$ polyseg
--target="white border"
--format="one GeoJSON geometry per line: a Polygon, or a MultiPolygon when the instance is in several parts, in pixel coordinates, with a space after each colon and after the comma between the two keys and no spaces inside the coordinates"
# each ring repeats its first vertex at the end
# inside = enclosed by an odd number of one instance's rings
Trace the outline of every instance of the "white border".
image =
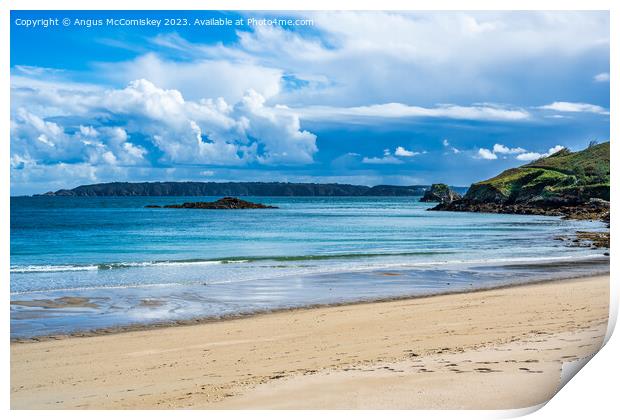
{"type": "MultiPolygon", "coordinates": [[[[200,2],[195,0],[153,0],[144,3],[136,0],[56,0],[52,2],[44,0],[0,0],[0,43],[1,83],[0,118],[2,129],[2,166],[0,172],[1,181],[6,190],[0,199],[0,213],[3,218],[0,228],[3,255],[0,261],[0,270],[7,275],[2,276],[4,303],[9,304],[9,284],[8,280],[10,252],[9,219],[10,203],[9,197],[10,185],[9,163],[10,91],[9,69],[10,57],[10,10],[244,10],[606,10],[610,11],[611,92],[616,92],[617,82],[616,75],[620,74],[617,49],[619,32],[617,26],[620,21],[620,2],[611,0],[566,0],[562,1],[544,0],[494,0],[471,0],[467,2],[455,0],[439,0],[431,1],[409,0],[354,1],[336,0],[292,1],[278,0],[217,0],[200,2]]],[[[610,327],[607,333],[607,344],[580,373],[541,410],[533,414],[532,418],[552,418],[581,419],[586,416],[597,418],[613,418],[617,413],[617,387],[620,370],[616,355],[620,353],[620,342],[617,336],[610,338],[617,319],[619,288],[614,259],[611,262],[611,284],[610,327]]],[[[395,418],[418,416],[438,418],[501,418],[523,415],[536,410],[540,407],[522,410],[474,411],[391,411],[385,414],[395,418]]],[[[250,417],[284,419],[292,414],[284,411],[258,411],[248,410],[243,412],[199,411],[173,414],[202,419],[205,415],[226,418],[250,417]]],[[[7,305],[2,313],[1,333],[7,343],[2,349],[5,371],[1,400],[4,410],[10,409],[9,353],[9,311],[7,305]]],[[[44,414],[52,418],[84,416],[78,411],[31,412],[27,411],[11,411],[10,416],[17,418],[28,418],[44,414]]],[[[118,412],[113,415],[127,418],[144,415],[161,418],[171,415],[171,411],[151,411],[147,412],[118,412]]],[[[618,119],[614,111],[618,108],[619,95],[612,95],[610,104],[611,118],[610,134],[618,134],[618,119]]],[[[298,411],[293,414],[302,418],[312,418],[316,416],[343,417],[348,415],[345,411],[327,412],[304,412],[298,411]]],[[[109,413],[102,411],[90,411],[87,416],[97,418],[107,418],[109,413]]],[[[618,183],[616,172],[612,171],[612,195],[616,195],[618,183]]],[[[366,419],[375,414],[371,411],[361,411],[354,414],[366,419]]],[[[612,142],[610,155],[615,156],[619,148],[612,142]]],[[[612,242],[616,242],[616,230],[612,234],[612,242]]],[[[611,213],[620,214],[613,209],[611,213]]]]}

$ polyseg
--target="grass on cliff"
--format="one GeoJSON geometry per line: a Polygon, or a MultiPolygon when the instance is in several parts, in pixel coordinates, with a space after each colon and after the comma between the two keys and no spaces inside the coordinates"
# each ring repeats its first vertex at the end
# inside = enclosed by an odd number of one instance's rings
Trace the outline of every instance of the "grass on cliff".
{"type": "Polygon", "coordinates": [[[531,197],[535,195],[546,197],[561,194],[584,194],[588,196],[609,199],[609,166],[610,143],[605,143],[595,145],[578,152],[574,152],[564,149],[548,157],[537,160],[517,168],[509,169],[490,179],[473,184],[468,193],[468,198],[479,199],[484,201],[486,197],[500,195],[505,200],[531,197]]]}
{"type": "Polygon", "coordinates": [[[570,152],[566,148],[548,157],[535,161],[522,167],[548,169],[569,175],[573,175],[577,177],[577,181],[585,185],[599,183],[609,183],[610,167],[610,143],[606,142],[600,144],[594,145],[580,152],[570,152]]]}

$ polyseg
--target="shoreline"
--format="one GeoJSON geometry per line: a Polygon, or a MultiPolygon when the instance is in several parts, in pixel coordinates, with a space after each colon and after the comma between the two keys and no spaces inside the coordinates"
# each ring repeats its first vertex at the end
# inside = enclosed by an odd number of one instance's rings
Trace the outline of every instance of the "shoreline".
{"type": "MultiPolygon", "coordinates": [[[[567,282],[588,277],[609,276],[610,270],[604,270],[599,272],[595,272],[586,276],[579,274],[572,276],[563,276],[559,278],[535,280],[496,285],[475,287],[464,290],[445,291],[433,292],[425,294],[412,294],[380,298],[374,298],[332,303],[316,304],[291,307],[285,307],[247,312],[242,312],[217,316],[196,317],[162,322],[148,323],[140,323],[83,330],[79,330],[69,333],[38,335],[40,336],[10,338],[10,343],[25,343],[63,340],[77,338],[103,336],[153,330],[158,330],[185,326],[202,325],[245,319],[267,315],[326,308],[351,306],[378,303],[382,303],[429,298],[439,296],[459,295],[478,292],[488,291],[546,283],[561,282],[567,282]]],[[[59,299],[73,299],[72,295],[59,299]]],[[[386,275],[390,274],[380,273],[386,275]]]]}
{"type": "Polygon", "coordinates": [[[598,351],[605,335],[609,305],[609,275],[549,281],[465,293],[287,311],[202,324],[36,342],[11,343],[11,405],[12,409],[53,408],[342,408],[520,408],[547,401],[557,390],[563,362],[579,360],[598,351]]]}

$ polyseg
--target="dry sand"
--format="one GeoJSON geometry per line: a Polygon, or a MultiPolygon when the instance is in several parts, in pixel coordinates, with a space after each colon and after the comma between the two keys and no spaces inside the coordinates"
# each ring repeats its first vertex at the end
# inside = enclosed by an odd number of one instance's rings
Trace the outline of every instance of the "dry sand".
{"type": "Polygon", "coordinates": [[[11,405],[13,409],[57,408],[522,408],[546,401],[557,391],[562,363],[586,357],[601,348],[608,317],[609,277],[603,276],[432,297],[288,311],[200,325],[163,328],[90,337],[11,344],[11,405]]]}

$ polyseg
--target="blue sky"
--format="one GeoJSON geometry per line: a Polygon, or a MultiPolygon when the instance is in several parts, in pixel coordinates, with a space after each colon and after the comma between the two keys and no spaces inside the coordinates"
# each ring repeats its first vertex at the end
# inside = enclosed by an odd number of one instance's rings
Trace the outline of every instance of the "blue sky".
{"type": "Polygon", "coordinates": [[[193,12],[11,12],[11,191],[13,195],[37,193],[95,182],[160,180],[334,182],[374,185],[384,183],[406,185],[442,182],[464,186],[566,147],[577,151],[593,140],[609,140],[609,15],[604,12],[369,12],[251,13],[193,12]],[[187,19],[188,26],[106,26],[107,18],[187,19]],[[247,25],[247,18],[311,19],[311,24],[283,26],[247,25]],[[25,19],[70,18],[70,26],[24,27],[25,19]],[[212,18],[243,19],[244,25],[202,26],[195,22],[212,18]],[[75,19],[103,20],[104,25],[79,26],[75,19]]]}

